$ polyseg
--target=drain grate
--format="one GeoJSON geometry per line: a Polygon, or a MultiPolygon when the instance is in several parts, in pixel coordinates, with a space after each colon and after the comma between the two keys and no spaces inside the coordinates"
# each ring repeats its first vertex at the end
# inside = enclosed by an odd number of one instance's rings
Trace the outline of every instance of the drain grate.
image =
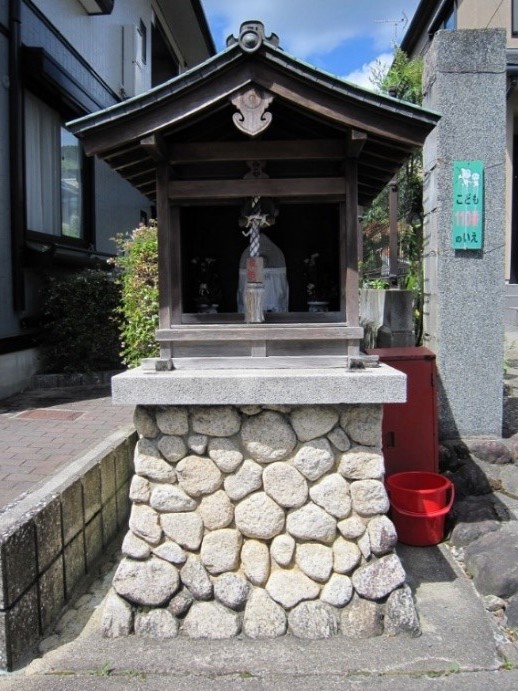
{"type": "Polygon", "coordinates": [[[60,421],[70,420],[73,421],[84,415],[84,411],[78,411],[59,409],[35,409],[31,410],[25,411],[15,416],[18,419],[37,420],[60,421]]]}

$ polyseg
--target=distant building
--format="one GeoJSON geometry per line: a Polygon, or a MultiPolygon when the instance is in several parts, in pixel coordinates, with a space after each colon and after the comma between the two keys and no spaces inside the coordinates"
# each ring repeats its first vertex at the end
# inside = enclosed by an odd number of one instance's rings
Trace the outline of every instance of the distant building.
{"type": "Polygon", "coordinates": [[[507,126],[506,184],[505,196],[506,220],[505,275],[507,286],[505,317],[506,323],[518,325],[518,176],[515,172],[518,168],[518,61],[518,0],[421,0],[401,44],[401,48],[412,57],[426,54],[435,33],[440,30],[452,31],[459,29],[504,28],[507,33],[507,110],[506,114],[507,126]]]}
{"type": "Polygon", "coordinates": [[[36,339],[42,279],[49,273],[74,270],[104,262],[115,249],[110,239],[117,233],[130,230],[154,213],[149,200],[130,183],[112,171],[104,161],[84,157],[80,143],[64,126],[65,121],[99,110],[141,93],[205,60],[216,52],[200,0],[14,0],[3,0],[0,4],[0,120],[3,124],[0,136],[0,398],[26,387],[37,365],[36,339]]]}

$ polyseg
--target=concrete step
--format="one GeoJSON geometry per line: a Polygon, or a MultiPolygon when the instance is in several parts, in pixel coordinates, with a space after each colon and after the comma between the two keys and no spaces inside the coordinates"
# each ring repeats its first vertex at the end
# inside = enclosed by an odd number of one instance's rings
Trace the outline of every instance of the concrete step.
{"type": "Polygon", "coordinates": [[[503,316],[504,324],[507,328],[509,326],[514,327],[518,327],[518,306],[507,306],[507,304],[504,308],[504,312],[503,316]]]}
{"type": "MultiPolygon", "coordinates": [[[[514,308],[518,309],[518,284],[506,284],[504,291],[504,308],[514,308]]],[[[504,314],[504,322],[507,324],[505,312],[504,314]]],[[[512,317],[509,313],[508,318],[512,317]]]]}

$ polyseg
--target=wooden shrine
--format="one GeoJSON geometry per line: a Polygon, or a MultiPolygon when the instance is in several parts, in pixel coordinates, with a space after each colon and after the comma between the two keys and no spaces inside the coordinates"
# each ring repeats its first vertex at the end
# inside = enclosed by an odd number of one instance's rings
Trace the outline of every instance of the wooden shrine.
{"type": "Polygon", "coordinates": [[[159,369],[347,367],[358,358],[361,336],[358,309],[358,207],[369,204],[436,124],[438,116],[415,106],[356,87],[299,61],[280,49],[276,35],[266,37],[261,22],[245,22],[237,38],[229,38],[227,49],[195,68],[136,98],[69,124],[70,130],[82,139],[87,154],[99,156],[155,203],[159,235],[160,359],[146,366],[159,369]],[[269,269],[261,252],[261,234],[265,235],[282,255],[287,309],[265,309],[263,274],[269,269]],[[249,250],[243,311],[238,311],[240,258],[249,250]],[[307,307],[311,296],[320,308],[307,307]],[[214,287],[206,276],[213,270],[214,287]],[[206,274],[195,278],[202,265],[206,274]],[[207,305],[199,303],[205,294],[207,305]]]}

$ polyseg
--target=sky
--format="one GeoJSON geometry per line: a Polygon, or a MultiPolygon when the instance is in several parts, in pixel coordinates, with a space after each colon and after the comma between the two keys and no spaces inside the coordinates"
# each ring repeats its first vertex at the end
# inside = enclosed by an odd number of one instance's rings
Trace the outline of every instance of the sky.
{"type": "Polygon", "coordinates": [[[368,88],[374,88],[369,78],[373,67],[377,69],[390,64],[395,44],[401,41],[405,29],[420,0],[201,0],[218,50],[224,49],[226,37],[232,34],[237,37],[240,24],[247,20],[259,20],[264,23],[266,36],[275,33],[280,37],[280,46],[289,53],[319,68],[368,88]]]}

